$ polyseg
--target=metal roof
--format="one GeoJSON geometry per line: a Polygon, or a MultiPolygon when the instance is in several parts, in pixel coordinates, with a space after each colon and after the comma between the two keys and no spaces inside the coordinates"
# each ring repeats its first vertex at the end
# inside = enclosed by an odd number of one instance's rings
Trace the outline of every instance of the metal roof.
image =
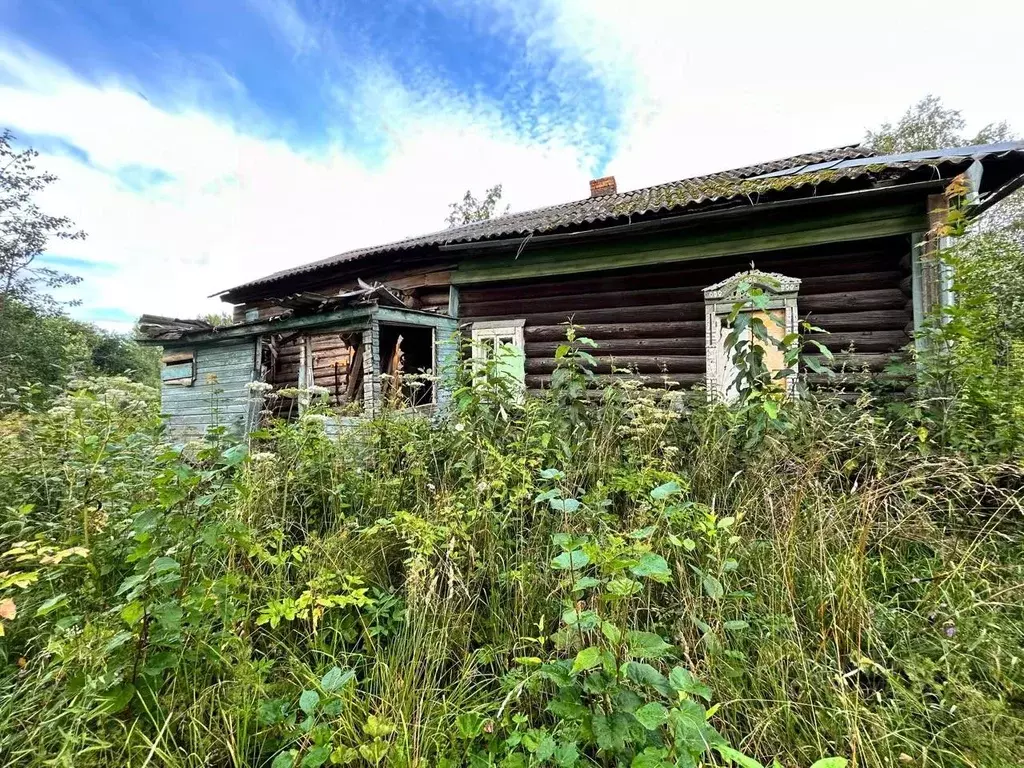
{"type": "Polygon", "coordinates": [[[515,213],[384,244],[357,249],[268,275],[221,292],[221,296],[266,285],[279,280],[349,263],[374,255],[395,254],[413,249],[545,233],[576,227],[584,227],[645,214],[673,212],[701,204],[740,201],[754,204],[785,190],[802,190],[809,196],[815,194],[818,187],[863,177],[894,182],[924,166],[969,165],[973,160],[1018,153],[1024,159],[1024,142],[1006,142],[998,144],[889,155],[874,155],[868,147],[849,145],[619,193],[587,198],[538,209],[515,213]]]}

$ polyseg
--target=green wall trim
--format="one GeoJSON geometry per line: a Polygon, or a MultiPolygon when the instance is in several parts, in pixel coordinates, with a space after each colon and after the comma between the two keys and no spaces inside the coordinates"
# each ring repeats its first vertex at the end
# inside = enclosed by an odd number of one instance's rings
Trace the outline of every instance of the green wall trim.
{"type": "Polygon", "coordinates": [[[643,242],[589,246],[579,245],[523,254],[517,259],[511,256],[468,258],[451,274],[451,283],[460,285],[556,275],[650,265],[709,258],[741,255],[838,242],[906,234],[919,231],[926,225],[926,216],[922,206],[913,205],[854,212],[835,216],[740,228],[712,233],[666,236],[647,238],[643,242]]]}

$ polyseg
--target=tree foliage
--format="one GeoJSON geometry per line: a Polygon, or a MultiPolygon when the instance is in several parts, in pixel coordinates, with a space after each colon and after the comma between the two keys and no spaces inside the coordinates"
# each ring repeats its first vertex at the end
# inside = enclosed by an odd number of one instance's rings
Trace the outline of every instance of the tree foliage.
{"type": "Polygon", "coordinates": [[[55,175],[37,170],[35,163],[38,153],[31,148],[19,151],[12,146],[14,136],[6,129],[0,136],[0,329],[3,323],[4,304],[12,298],[33,308],[51,310],[56,306],[50,291],[55,288],[79,282],[81,278],[38,264],[37,260],[46,250],[52,240],[72,240],[85,238],[85,234],[76,228],[69,218],[45,213],[37,205],[35,197],[56,180],[55,175]]]}
{"type": "Polygon", "coordinates": [[[502,197],[502,184],[497,184],[485,191],[482,198],[478,199],[472,194],[471,190],[467,190],[462,200],[454,203],[449,204],[449,213],[447,219],[448,228],[451,228],[491,218],[496,215],[503,215],[509,211],[509,205],[505,206],[503,210],[497,211],[502,197]]]}
{"type": "Polygon", "coordinates": [[[54,241],[78,240],[86,237],[69,218],[45,213],[37,203],[38,197],[57,177],[36,167],[37,152],[32,149],[16,150],[13,145],[14,137],[9,131],[0,132],[0,410],[38,407],[49,400],[73,375],[124,374],[140,380],[153,381],[157,375],[157,351],[143,349],[127,336],[107,332],[88,324],[73,320],[64,313],[64,305],[53,296],[54,289],[80,282],[80,278],[40,264],[40,258],[54,241]]]}
{"type": "Polygon", "coordinates": [[[1003,121],[986,125],[973,136],[965,133],[966,123],[960,110],[946,107],[938,96],[929,95],[910,107],[896,123],[885,122],[875,131],[868,130],[864,142],[879,153],[892,154],[940,148],[985,144],[1011,140],[1014,136],[1007,122],[1003,121]]]}

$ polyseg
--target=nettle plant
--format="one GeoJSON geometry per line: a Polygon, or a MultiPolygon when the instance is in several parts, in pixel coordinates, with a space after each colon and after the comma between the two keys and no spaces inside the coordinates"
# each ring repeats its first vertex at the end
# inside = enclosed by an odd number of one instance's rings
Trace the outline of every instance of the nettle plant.
{"type": "Polygon", "coordinates": [[[724,340],[724,347],[735,373],[729,384],[739,413],[744,419],[750,444],[756,442],[768,431],[782,432],[790,428],[784,410],[788,397],[796,392],[795,377],[801,362],[815,373],[825,376],[833,375],[831,368],[822,365],[812,357],[802,356],[802,349],[808,344],[814,346],[829,363],[834,361],[834,354],[817,340],[806,338],[804,334],[828,332],[806,321],[800,321],[798,330],[787,332],[785,319],[770,311],[771,293],[750,281],[740,281],[736,288],[738,298],[724,322],[729,331],[724,340]],[[769,358],[777,351],[781,357],[783,367],[776,369],[769,365],[769,358]]]}

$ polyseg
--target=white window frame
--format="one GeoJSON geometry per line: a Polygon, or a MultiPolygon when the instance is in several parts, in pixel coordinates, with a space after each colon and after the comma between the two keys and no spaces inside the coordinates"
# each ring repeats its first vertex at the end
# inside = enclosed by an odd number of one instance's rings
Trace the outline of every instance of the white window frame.
{"type": "MultiPolygon", "coordinates": [[[[769,297],[765,307],[752,308],[747,311],[776,311],[781,309],[785,312],[783,336],[797,332],[799,324],[797,302],[800,280],[776,273],[751,270],[736,274],[703,290],[705,303],[706,361],[706,385],[709,398],[728,401],[734,399],[733,382],[735,375],[729,353],[725,348],[725,341],[730,331],[723,322],[732,312],[735,304],[748,298],[740,295],[738,289],[741,282],[750,283],[762,289],[769,297]]],[[[798,373],[796,363],[787,377],[786,388],[790,395],[795,393],[798,373]]]]}
{"type": "Polygon", "coordinates": [[[525,390],[525,363],[524,318],[515,320],[485,321],[473,323],[471,327],[472,357],[475,367],[483,366],[484,360],[481,354],[482,350],[490,344],[496,356],[499,350],[498,343],[504,343],[518,350],[523,369],[515,371],[516,385],[525,390]]]}

